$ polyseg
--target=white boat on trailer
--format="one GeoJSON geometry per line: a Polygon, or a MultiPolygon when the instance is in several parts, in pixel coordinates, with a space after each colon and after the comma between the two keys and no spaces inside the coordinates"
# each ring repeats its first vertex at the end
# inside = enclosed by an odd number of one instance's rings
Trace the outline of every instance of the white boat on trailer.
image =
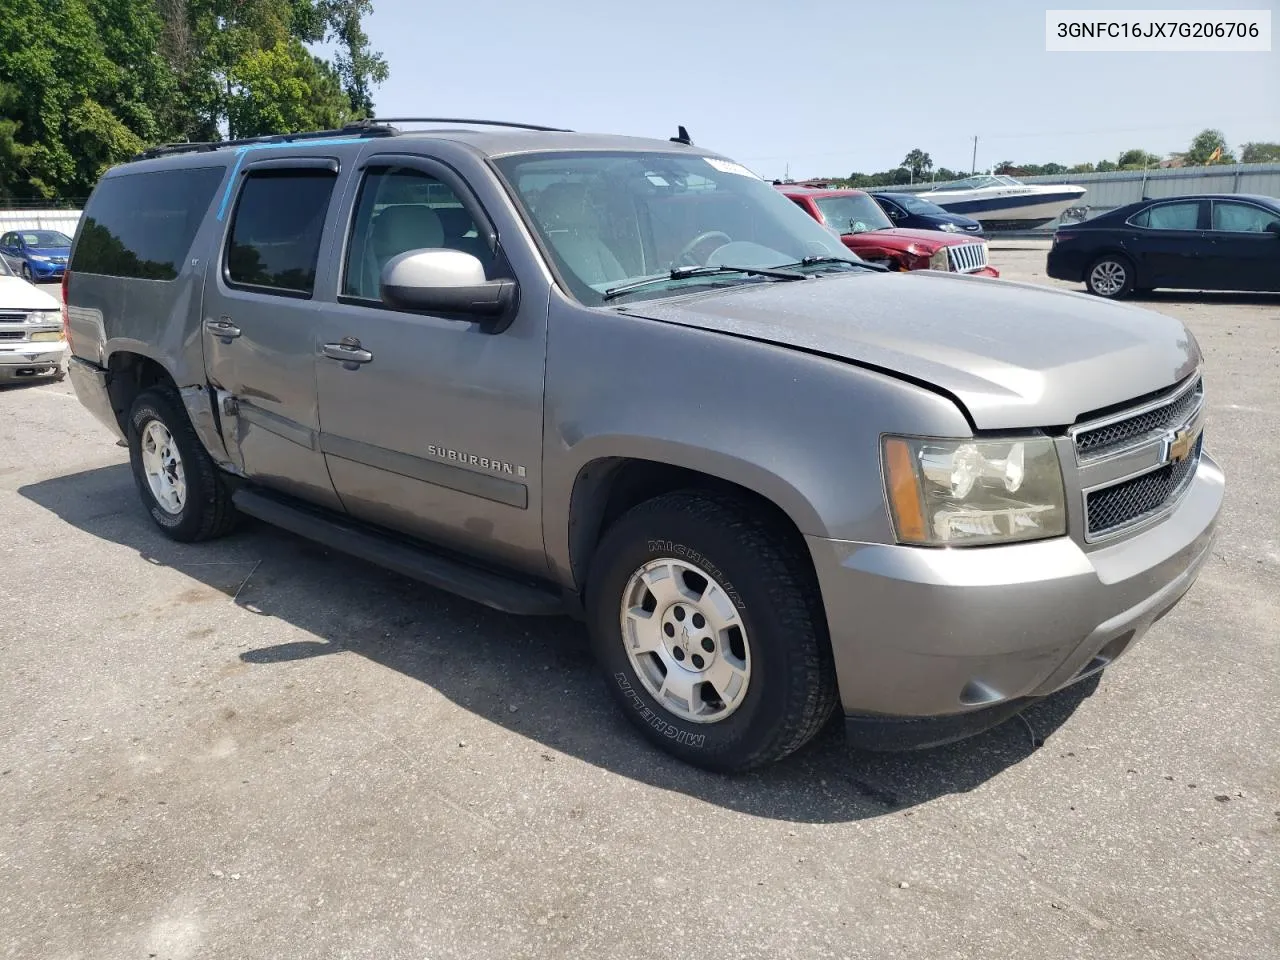
{"type": "Polygon", "coordinates": [[[1069,184],[1024,184],[1012,177],[1003,175],[977,175],[918,194],[922,198],[940,206],[951,213],[963,215],[980,221],[987,230],[1031,229],[1053,221],[1082,197],[1087,188],[1069,184]]]}

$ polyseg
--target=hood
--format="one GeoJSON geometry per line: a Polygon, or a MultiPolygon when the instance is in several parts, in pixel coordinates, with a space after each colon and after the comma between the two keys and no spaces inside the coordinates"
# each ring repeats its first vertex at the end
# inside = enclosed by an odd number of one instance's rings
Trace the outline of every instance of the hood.
{"type": "Polygon", "coordinates": [[[959,233],[951,233],[926,229],[894,227],[842,235],[841,240],[847,245],[855,248],[858,243],[872,243],[877,246],[903,250],[912,245],[924,248],[931,253],[940,247],[976,241],[972,238],[959,233]]]}
{"type": "Polygon", "coordinates": [[[7,310],[61,310],[60,301],[19,277],[0,276],[0,311],[7,310]]]}
{"type": "Polygon", "coordinates": [[[939,213],[937,214],[919,214],[916,216],[921,216],[939,223],[945,222],[953,224],[960,227],[981,227],[980,222],[972,218],[958,214],[950,213],[939,213]]]}
{"type": "Polygon", "coordinates": [[[978,429],[1053,427],[1070,425],[1084,414],[1171,386],[1192,371],[1201,359],[1198,345],[1180,321],[1154,312],[1066,291],[934,271],[840,275],[797,282],[763,283],[657,302],[642,302],[625,308],[630,314],[832,355],[932,385],[958,399],[978,429]]]}

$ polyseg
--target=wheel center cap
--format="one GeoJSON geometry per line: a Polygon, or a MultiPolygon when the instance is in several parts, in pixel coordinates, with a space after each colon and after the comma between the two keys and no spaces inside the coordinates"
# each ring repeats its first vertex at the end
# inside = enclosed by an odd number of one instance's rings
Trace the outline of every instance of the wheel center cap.
{"type": "Polygon", "coordinates": [[[670,606],[661,617],[662,639],[670,662],[678,664],[682,669],[699,674],[708,670],[716,658],[718,645],[705,617],[694,605],[687,603],[677,603],[670,606]]]}

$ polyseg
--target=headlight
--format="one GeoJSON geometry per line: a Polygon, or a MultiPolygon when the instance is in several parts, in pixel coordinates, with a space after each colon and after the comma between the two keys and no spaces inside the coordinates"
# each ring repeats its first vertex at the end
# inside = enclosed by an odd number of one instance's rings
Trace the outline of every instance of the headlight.
{"type": "Polygon", "coordinates": [[[885,437],[881,454],[887,497],[897,538],[901,543],[938,546],[959,546],[1024,541],[1064,535],[1066,531],[1065,499],[1061,471],[1054,442],[1045,436],[1006,440],[968,440],[885,437]]]}
{"type": "Polygon", "coordinates": [[[30,254],[28,259],[38,262],[50,262],[51,258],[47,256],[30,254]]]}
{"type": "Polygon", "coordinates": [[[950,266],[946,247],[940,248],[931,255],[929,261],[929,269],[945,271],[949,270],[950,266]]]}
{"type": "Polygon", "coordinates": [[[955,233],[953,232],[958,232],[959,228],[953,223],[945,222],[937,225],[937,229],[941,231],[955,233]]]}
{"type": "Polygon", "coordinates": [[[36,310],[28,312],[27,317],[27,323],[34,325],[60,325],[62,321],[61,310],[36,310]]]}

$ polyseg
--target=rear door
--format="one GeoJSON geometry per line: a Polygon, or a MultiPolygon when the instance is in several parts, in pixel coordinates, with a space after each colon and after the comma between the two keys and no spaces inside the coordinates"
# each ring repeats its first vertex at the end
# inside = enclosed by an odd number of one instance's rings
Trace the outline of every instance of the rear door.
{"type": "Polygon", "coordinates": [[[1154,204],[1129,219],[1129,225],[1136,228],[1132,249],[1138,262],[1138,287],[1210,288],[1211,272],[1208,268],[1206,255],[1209,249],[1207,235],[1207,203],[1200,200],[1175,200],[1154,204]]]}
{"type": "Polygon", "coordinates": [[[1269,223],[1280,223],[1280,213],[1246,201],[1226,200],[1212,200],[1209,265],[1217,289],[1256,291],[1280,291],[1280,236],[1267,230],[1269,223]]]}
{"type": "Polygon", "coordinates": [[[268,486],[334,509],[341,509],[320,451],[315,373],[317,333],[322,311],[313,298],[318,264],[326,238],[334,233],[332,202],[338,177],[337,161],[314,157],[268,160],[244,164],[231,188],[234,198],[220,256],[209,265],[203,308],[202,331],[209,382],[233,397],[236,416],[224,418],[224,438],[248,476],[268,486]]]}

